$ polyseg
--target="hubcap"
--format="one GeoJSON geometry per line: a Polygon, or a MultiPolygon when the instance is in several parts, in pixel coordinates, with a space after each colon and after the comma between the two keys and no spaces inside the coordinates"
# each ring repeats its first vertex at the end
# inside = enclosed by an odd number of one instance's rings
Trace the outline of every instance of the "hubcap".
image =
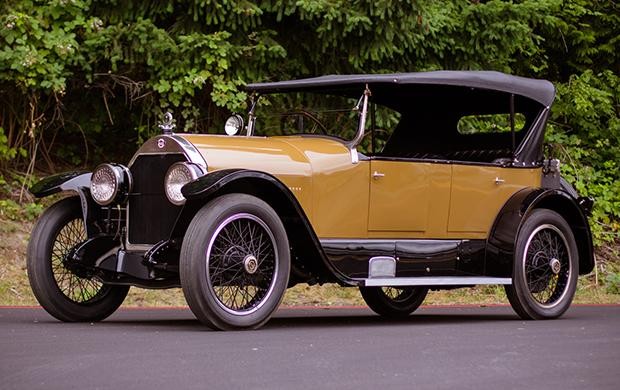
{"type": "Polygon", "coordinates": [[[561,269],[561,263],[558,259],[554,258],[552,258],[549,264],[553,273],[556,275],[559,274],[559,273],[561,269]]]}
{"type": "Polygon", "coordinates": [[[247,255],[244,260],[243,263],[245,271],[249,274],[253,274],[257,271],[258,265],[258,263],[256,257],[252,255],[247,255]]]}

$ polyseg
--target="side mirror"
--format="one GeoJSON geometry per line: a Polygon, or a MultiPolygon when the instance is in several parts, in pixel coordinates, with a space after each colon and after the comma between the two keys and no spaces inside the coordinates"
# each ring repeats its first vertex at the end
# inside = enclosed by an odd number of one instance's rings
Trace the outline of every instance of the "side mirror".
{"type": "Polygon", "coordinates": [[[237,114],[233,114],[233,115],[229,117],[225,123],[224,129],[227,135],[232,136],[237,134],[242,130],[244,126],[244,122],[242,117],[241,116],[237,114]]]}

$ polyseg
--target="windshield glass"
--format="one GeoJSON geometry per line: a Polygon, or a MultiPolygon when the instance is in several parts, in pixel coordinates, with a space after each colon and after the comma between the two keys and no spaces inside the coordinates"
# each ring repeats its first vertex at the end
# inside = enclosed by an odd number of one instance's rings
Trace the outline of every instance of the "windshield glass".
{"type": "Polygon", "coordinates": [[[359,99],[320,94],[298,93],[288,93],[286,94],[273,94],[261,96],[255,110],[256,120],[254,134],[267,136],[282,135],[303,135],[308,134],[332,136],[345,140],[350,140],[354,138],[358,128],[361,104],[358,109],[359,99]]]}

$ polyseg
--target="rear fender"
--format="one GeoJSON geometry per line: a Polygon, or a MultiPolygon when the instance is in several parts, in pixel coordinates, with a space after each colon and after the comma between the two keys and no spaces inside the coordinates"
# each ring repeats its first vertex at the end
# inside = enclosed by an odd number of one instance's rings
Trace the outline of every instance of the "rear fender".
{"type": "Polygon", "coordinates": [[[586,274],[592,271],[594,267],[593,243],[588,221],[583,209],[579,206],[579,201],[562,189],[527,188],[518,192],[507,201],[498,215],[492,228],[487,244],[487,249],[485,265],[485,274],[489,276],[508,277],[512,275],[514,253],[518,234],[522,224],[531,212],[536,209],[543,208],[555,211],[565,219],[571,228],[577,244],[579,259],[579,274],[586,274]]]}

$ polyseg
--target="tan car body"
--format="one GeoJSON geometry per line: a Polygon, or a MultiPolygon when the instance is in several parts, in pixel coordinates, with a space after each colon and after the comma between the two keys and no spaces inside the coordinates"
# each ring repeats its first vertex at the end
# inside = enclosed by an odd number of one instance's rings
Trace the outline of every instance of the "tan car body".
{"type": "Polygon", "coordinates": [[[202,135],[182,135],[185,139],[195,146],[207,162],[209,172],[222,169],[241,168],[270,173],[285,184],[298,201],[319,238],[370,238],[486,239],[499,211],[509,198],[522,189],[541,185],[542,168],[513,168],[471,163],[392,161],[370,158],[360,158],[359,162],[353,164],[349,150],[342,142],[324,137],[283,136],[279,137],[258,137],[202,135]]]}

